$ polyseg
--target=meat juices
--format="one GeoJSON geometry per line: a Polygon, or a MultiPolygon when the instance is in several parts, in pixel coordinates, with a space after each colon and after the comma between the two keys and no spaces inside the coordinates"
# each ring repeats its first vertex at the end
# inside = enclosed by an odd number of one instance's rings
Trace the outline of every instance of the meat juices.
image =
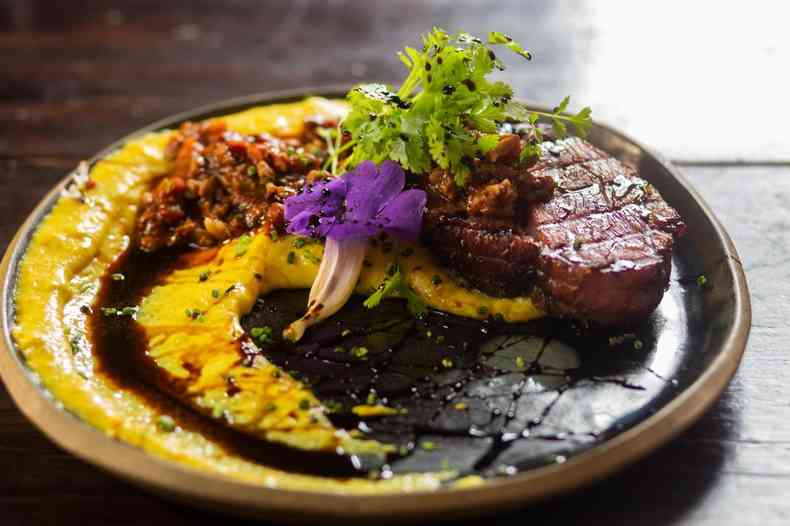
{"type": "MultiPolygon", "coordinates": [[[[530,295],[551,314],[582,319],[609,325],[628,324],[644,318],[657,307],[669,282],[673,242],[685,232],[685,225],[677,212],[666,203],[654,187],[637,176],[636,172],[582,139],[571,138],[543,143],[541,158],[530,166],[519,169],[509,166],[507,171],[499,170],[497,178],[528,182],[541,191],[524,192],[508,218],[481,212],[482,207],[473,208],[470,196],[466,209],[433,200],[433,207],[426,215],[424,238],[436,253],[473,285],[487,293],[499,296],[530,295]],[[553,182],[554,192],[547,198],[545,190],[547,179],[553,182]]],[[[480,191],[473,188],[467,193],[472,197],[480,191]]],[[[504,207],[490,206],[501,214],[504,207]]]]}

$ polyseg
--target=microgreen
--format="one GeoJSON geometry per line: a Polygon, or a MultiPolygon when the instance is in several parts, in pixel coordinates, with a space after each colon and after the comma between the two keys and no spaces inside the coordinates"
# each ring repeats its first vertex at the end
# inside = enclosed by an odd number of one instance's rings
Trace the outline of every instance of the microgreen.
{"type": "Polygon", "coordinates": [[[379,286],[374,293],[369,296],[364,302],[364,306],[368,308],[376,308],[384,298],[402,298],[407,300],[408,308],[413,315],[419,316],[425,313],[426,307],[424,303],[409,286],[398,268],[394,273],[383,281],[379,286]]]}
{"type": "Polygon", "coordinates": [[[138,309],[137,307],[128,306],[120,308],[110,307],[102,307],[101,310],[102,314],[107,317],[135,317],[137,313],[138,309]]]}
{"type": "Polygon", "coordinates": [[[273,342],[272,329],[268,326],[261,327],[253,327],[250,331],[250,335],[253,340],[260,345],[267,345],[273,342]]]}
{"type": "Polygon", "coordinates": [[[241,257],[245,255],[253,239],[250,235],[244,234],[238,238],[236,247],[235,248],[235,257],[241,257]]]}
{"type": "MultiPolygon", "coordinates": [[[[552,112],[531,111],[521,103],[512,100],[513,88],[501,81],[492,81],[486,77],[496,69],[503,70],[504,65],[494,52],[494,46],[503,46],[528,60],[532,55],[519,44],[501,33],[491,32],[487,42],[465,33],[451,35],[437,27],[423,37],[422,51],[407,46],[399,55],[409,73],[397,91],[383,84],[363,84],[357,86],[346,95],[352,109],[342,123],[342,128],[352,136],[343,148],[354,145],[347,164],[354,166],[365,160],[381,161],[396,160],[406,169],[416,173],[426,172],[436,165],[451,172],[459,186],[464,185],[470,170],[469,161],[496,146],[498,125],[508,120],[535,123],[540,119],[550,121],[559,137],[566,135],[568,124],[580,135],[585,135],[590,126],[590,109],[585,108],[575,115],[565,115],[570,100],[566,97],[552,112]]],[[[540,152],[534,144],[522,157],[533,156],[540,152]]]]}

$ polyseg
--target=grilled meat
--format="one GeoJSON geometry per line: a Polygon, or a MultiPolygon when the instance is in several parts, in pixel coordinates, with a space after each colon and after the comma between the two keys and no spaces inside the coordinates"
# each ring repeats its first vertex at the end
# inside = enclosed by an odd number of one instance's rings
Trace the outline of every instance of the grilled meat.
{"type": "Polygon", "coordinates": [[[477,167],[467,190],[455,192],[467,194],[465,206],[460,195],[453,195],[443,203],[434,198],[429,204],[423,238],[443,260],[479,289],[498,296],[532,295],[552,314],[583,319],[609,325],[624,324],[642,319],[656,308],[668,284],[673,243],[686,229],[677,212],[666,203],[654,187],[637,176],[636,172],[579,137],[543,143],[541,159],[528,166],[495,160],[492,166],[477,167]],[[499,184],[503,181],[521,182],[519,195],[507,207],[495,192],[482,204],[474,202],[474,196],[480,196],[480,187],[499,184]]]}

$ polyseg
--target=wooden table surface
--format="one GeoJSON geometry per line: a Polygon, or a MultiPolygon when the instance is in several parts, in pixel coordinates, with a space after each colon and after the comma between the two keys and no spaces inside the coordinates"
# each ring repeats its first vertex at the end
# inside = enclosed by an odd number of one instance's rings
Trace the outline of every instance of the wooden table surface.
{"type": "MultiPolygon", "coordinates": [[[[645,460],[606,481],[530,509],[497,517],[497,525],[530,523],[759,525],[790,524],[790,330],[786,322],[790,315],[790,143],[788,136],[790,79],[790,38],[782,2],[589,2],[501,1],[496,8],[469,1],[276,2],[189,0],[180,1],[72,2],[0,0],[0,247],[4,246],[41,196],[78,161],[143,124],[204,103],[259,91],[371,79],[396,80],[402,69],[393,52],[433,24],[480,33],[495,29],[509,33],[533,49],[536,59],[504,72],[522,96],[553,103],[569,92],[577,102],[591,105],[595,116],[619,127],[673,159],[704,195],[732,235],[746,269],[753,301],[754,321],[748,349],[738,373],[717,404],[691,430],[645,460]]],[[[78,460],[55,447],[22,417],[0,386],[0,524],[195,524],[230,520],[181,507],[150,496],[78,460]]]]}

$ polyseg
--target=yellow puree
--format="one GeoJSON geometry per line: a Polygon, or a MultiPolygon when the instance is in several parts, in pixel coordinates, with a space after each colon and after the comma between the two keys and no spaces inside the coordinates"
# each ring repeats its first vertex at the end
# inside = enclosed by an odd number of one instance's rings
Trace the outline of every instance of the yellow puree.
{"type": "MultiPolygon", "coordinates": [[[[17,319],[12,333],[27,363],[43,384],[66,409],[109,435],[195,469],[218,473],[263,486],[340,493],[378,493],[432,490],[455,476],[452,472],[401,475],[385,480],[342,480],[285,472],[239,458],[203,434],[179,428],[169,431],[156,423],[162,415],[132,392],[119,390],[110,379],[95,373],[91,342],[86,337],[86,316],[79,308],[94,301],[103,272],[129,245],[138,203],[151,180],[169,170],[162,152],[172,132],[166,131],[144,135],[95,164],[90,175],[96,186],[84,192],[84,202],[64,195],[36,230],[20,265],[16,296],[17,319]]],[[[313,243],[295,249],[291,235],[275,240],[256,234],[245,249],[238,248],[238,240],[223,246],[211,260],[174,272],[140,304],[137,319],[149,338],[149,356],[175,381],[187,382],[187,400],[194,408],[244,432],[304,449],[323,450],[338,448],[346,452],[387,453],[391,447],[355,436],[332,427],[319,400],[303,385],[260,356],[250,368],[241,366],[236,340],[243,334],[238,319],[251,308],[257,297],[277,288],[309,288],[316,273],[323,246],[313,243]],[[233,396],[226,395],[230,376],[239,391],[233,396]],[[186,308],[201,312],[197,320],[185,315],[186,308]],[[293,263],[286,262],[290,251],[296,252],[293,263]],[[208,271],[207,281],[198,277],[208,271]]],[[[499,313],[508,321],[523,321],[543,315],[528,298],[498,299],[461,287],[437,265],[425,250],[417,246],[411,256],[398,258],[404,277],[427,304],[447,312],[472,317],[499,313]],[[441,285],[432,284],[433,275],[441,276],[441,285]]],[[[332,115],[344,111],[343,105],[312,97],[298,103],[261,107],[221,118],[229,128],[244,133],[298,134],[306,115],[332,115]]],[[[372,246],[366,258],[374,264],[364,270],[356,290],[366,293],[384,279],[386,266],[404,249],[398,246],[388,253],[372,246]]],[[[354,411],[367,415],[388,414],[388,408],[358,408],[354,411]]],[[[477,477],[454,482],[463,485],[478,483],[477,477]]]]}

